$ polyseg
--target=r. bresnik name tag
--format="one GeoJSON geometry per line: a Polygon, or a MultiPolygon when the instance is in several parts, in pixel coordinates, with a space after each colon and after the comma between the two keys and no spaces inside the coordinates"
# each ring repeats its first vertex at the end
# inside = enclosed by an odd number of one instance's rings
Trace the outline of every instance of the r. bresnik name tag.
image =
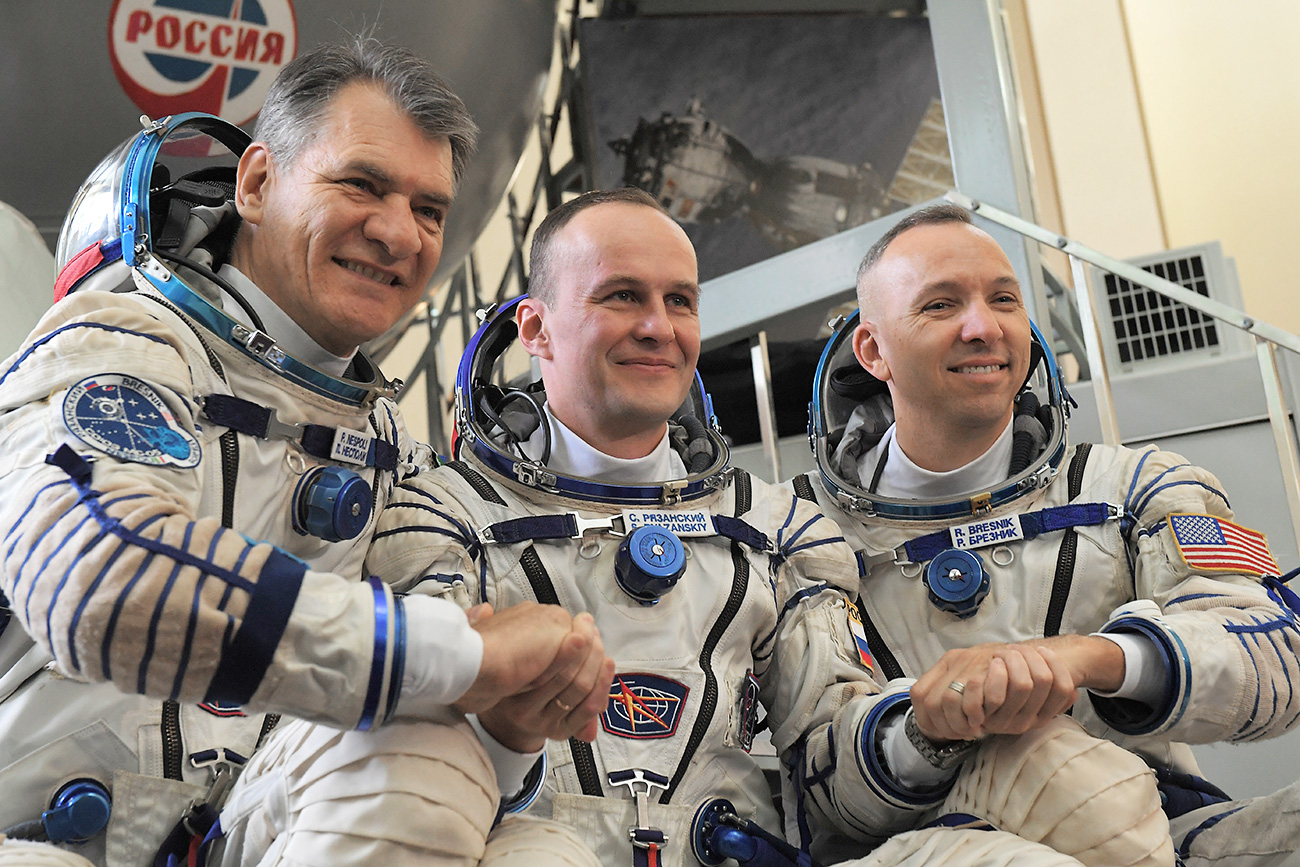
{"type": "Polygon", "coordinates": [[[950,528],[951,541],[954,547],[960,549],[972,549],[1025,539],[1025,534],[1017,514],[1000,517],[985,519],[950,528]]]}

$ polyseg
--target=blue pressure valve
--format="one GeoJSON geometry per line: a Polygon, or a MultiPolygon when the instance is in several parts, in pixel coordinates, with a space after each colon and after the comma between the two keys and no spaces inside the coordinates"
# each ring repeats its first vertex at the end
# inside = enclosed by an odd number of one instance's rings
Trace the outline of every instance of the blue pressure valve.
{"type": "Polygon", "coordinates": [[[372,508],[372,492],[365,480],[350,470],[336,466],[328,466],[308,472],[298,484],[294,498],[293,526],[298,532],[334,542],[356,538],[369,522],[372,508]]]}
{"type": "Polygon", "coordinates": [[[81,843],[91,839],[104,830],[108,823],[111,811],[111,799],[106,787],[92,779],[76,779],[61,787],[52,800],[51,807],[41,815],[49,840],[56,843],[81,843]]]}
{"type": "Polygon", "coordinates": [[[940,609],[964,619],[974,615],[989,591],[989,579],[979,556],[972,551],[960,549],[946,549],[938,554],[927,566],[924,580],[930,602],[940,609]]]}
{"type": "Polygon", "coordinates": [[[684,572],[686,565],[685,548],[680,539],[669,530],[656,526],[644,525],[633,530],[621,543],[615,556],[615,574],[617,583],[630,596],[645,605],[653,605],[674,586],[684,572]]]}

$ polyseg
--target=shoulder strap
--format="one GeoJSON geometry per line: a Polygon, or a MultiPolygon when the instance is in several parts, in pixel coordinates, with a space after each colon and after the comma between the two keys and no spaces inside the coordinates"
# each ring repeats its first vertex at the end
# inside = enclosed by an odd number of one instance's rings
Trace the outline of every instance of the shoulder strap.
{"type": "MultiPolygon", "coordinates": [[[[1072,585],[1077,547],[1077,531],[1072,527],[1065,531],[1059,550],[1051,594],[1044,626],[1044,637],[1050,637],[1059,634],[1064,611],[1072,585]]],[[[1077,445],[1069,466],[1067,480],[1069,501],[1076,499],[1081,494],[1082,482],[1092,443],[1084,443],[1077,445]]]]}

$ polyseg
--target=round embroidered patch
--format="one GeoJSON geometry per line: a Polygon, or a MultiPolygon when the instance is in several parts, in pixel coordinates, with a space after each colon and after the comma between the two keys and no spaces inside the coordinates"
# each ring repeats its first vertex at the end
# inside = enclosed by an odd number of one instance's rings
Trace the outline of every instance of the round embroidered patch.
{"type": "Polygon", "coordinates": [[[173,465],[184,468],[196,466],[200,462],[201,450],[197,440],[180,426],[164,401],[149,384],[125,374],[103,374],[82,380],[69,390],[63,404],[64,420],[71,432],[89,445],[119,460],[154,465],[173,465]]]}

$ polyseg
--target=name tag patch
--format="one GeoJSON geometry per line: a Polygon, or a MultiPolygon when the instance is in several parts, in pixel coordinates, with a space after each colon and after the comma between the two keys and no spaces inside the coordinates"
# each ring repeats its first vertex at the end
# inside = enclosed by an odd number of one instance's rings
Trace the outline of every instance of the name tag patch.
{"type": "Polygon", "coordinates": [[[374,438],[367,434],[342,428],[337,428],[331,450],[331,458],[340,462],[365,466],[372,442],[374,438]]]}
{"type": "Polygon", "coordinates": [[[1024,540],[1025,534],[1016,514],[1002,517],[985,519],[950,528],[952,546],[959,549],[970,549],[1005,543],[1009,541],[1024,540]]]}
{"type": "Polygon", "coordinates": [[[874,661],[869,647],[861,614],[856,604],[849,602],[847,608],[849,626],[857,648],[860,662],[867,670],[874,672],[874,661]]]}
{"type": "Polygon", "coordinates": [[[711,516],[706,510],[685,511],[623,510],[623,515],[628,534],[640,526],[653,526],[668,530],[678,537],[703,537],[717,535],[711,516]]]}

